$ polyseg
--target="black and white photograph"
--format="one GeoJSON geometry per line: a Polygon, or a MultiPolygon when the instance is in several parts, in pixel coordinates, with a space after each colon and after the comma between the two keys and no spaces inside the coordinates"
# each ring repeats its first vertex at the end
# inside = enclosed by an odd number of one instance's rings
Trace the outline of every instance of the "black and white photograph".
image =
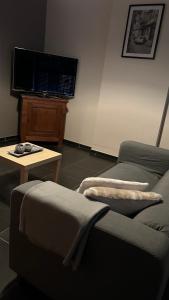
{"type": "Polygon", "coordinates": [[[123,44],[122,57],[148,58],[153,59],[155,56],[160,30],[163,14],[165,4],[152,4],[150,5],[130,5],[129,8],[126,30],[123,44]]]}

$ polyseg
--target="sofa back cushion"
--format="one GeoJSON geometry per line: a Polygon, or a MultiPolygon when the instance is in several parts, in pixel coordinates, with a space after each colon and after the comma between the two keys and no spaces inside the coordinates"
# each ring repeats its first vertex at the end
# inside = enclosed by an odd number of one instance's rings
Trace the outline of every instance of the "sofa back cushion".
{"type": "Polygon", "coordinates": [[[159,193],[163,196],[162,197],[164,203],[169,205],[169,169],[161,178],[157,183],[152,189],[153,192],[159,193]]]}
{"type": "Polygon", "coordinates": [[[152,189],[156,184],[159,181],[160,177],[158,174],[152,173],[147,171],[144,167],[137,164],[129,163],[118,163],[118,164],[109,170],[101,174],[100,177],[109,178],[119,179],[129,181],[145,182],[149,183],[149,185],[146,190],[149,191],[153,190],[152,189]]]}
{"type": "Polygon", "coordinates": [[[120,148],[118,162],[129,162],[139,164],[143,166],[148,170],[152,172],[154,172],[160,175],[164,174],[169,168],[169,150],[168,150],[154,146],[141,143],[133,141],[126,141],[122,143],[121,142],[120,148]]]}

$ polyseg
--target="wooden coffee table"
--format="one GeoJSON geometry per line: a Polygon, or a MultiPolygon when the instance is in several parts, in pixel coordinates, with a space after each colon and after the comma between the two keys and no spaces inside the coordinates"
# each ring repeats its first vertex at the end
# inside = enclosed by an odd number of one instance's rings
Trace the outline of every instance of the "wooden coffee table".
{"type": "Polygon", "coordinates": [[[62,156],[63,155],[59,153],[45,148],[43,148],[43,150],[39,152],[30,154],[25,156],[19,157],[12,156],[11,154],[8,154],[8,151],[14,150],[15,146],[16,145],[10,145],[12,146],[1,147],[0,150],[0,159],[4,159],[8,161],[8,163],[10,163],[20,168],[20,184],[24,183],[28,181],[28,174],[29,170],[37,166],[51,162],[53,162],[54,173],[53,182],[57,182],[59,171],[62,156]]]}

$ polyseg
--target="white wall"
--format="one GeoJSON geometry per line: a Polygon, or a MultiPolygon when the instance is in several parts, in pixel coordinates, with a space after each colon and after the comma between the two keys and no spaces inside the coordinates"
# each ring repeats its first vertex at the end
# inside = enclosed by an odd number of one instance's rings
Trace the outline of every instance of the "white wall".
{"type": "Polygon", "coordinates": [[[76,94],[74,99],[70,101],[68,106],[69,110],[67,117],[66,123],[65,138],[82,144],[91,146],[93,139],[93,133],[99,95],[104,58],[106,42],[108,32],[110,16],[112,4],[112,0],[84,0],[86,1],[73,0],[69,1],[65,0],[49,0],[47,7],[46,35],[45,48],[46,52],[80,58],[78,77],[76,88],[76,94]]]}
{"type": "MultiPolygon", "coordinates": [[[[169,49],[169,37],[168,33],[169,21],[169,13],[167,5],[166,7],[155,60],[138,59],[128,58],[122,58],[121,53],[129,5],[131,2],[127,0],[112,1],[106,0],[88,0],[84,1],[74,0],[49,0],[47,10],[46,36],[45,47],[46,51],[63,55],[78,57],[80,60],[78,78],[75,99],[70,102],[69,107],[69,112],[66,124],[66,131],[65,138],[76,142],[90,146],[95,150],[114,155],[118,154],[120,142],[126,139],[132,139],[155,145],[156,141],[169,81],[169,61],[168,57],[169,49]]],[[[139,0],[135,0],[135,4],[140,2],[139,0]]],[[[154,3],[158,3],[158,0],[154,0],[154,3]]],[[[149,3],[147,0],[142,3],[149,3]]]]}
{"type": "MultiPolygon", "coordinates": [[[[131,139],[155,145],[169,83],[169,61],[168,57],[169,49],[169,37],[168,33],[169,21],[169,12],[168,7],[166,7],[156,54],[155,60],[138,59],[130,58],[124,58],[120,57],[122,46],[127,16],[130,1],[119,1],[114,2],[109,35],[107,46],[105,62],[99,102],[96,121],[93,145],[93,149],[110,154],[117,155],[120,143],[126,139],[131,139]]],[[[135,1],[135,4],[140,3],[140,1],[135,1]]],[[[153,2],[158,4],[158,1],[153,2]]]]}

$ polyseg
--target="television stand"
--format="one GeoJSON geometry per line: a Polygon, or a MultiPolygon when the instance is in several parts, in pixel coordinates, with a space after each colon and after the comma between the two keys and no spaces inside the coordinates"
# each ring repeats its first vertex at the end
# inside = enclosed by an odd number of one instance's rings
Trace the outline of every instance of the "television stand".
{"type": "Polygon", "coordinates": [[[67,105],[68,101],[64,99],[56,98],[39,97],[35,96],[21,95],[21,104],[20,119],[19,123],[20,138],[21,142],[30,141],[56,142],[60,145],[62,145],[64,137],[65,124],[66,118],[66,113],[68,112],[67,105]]]}

